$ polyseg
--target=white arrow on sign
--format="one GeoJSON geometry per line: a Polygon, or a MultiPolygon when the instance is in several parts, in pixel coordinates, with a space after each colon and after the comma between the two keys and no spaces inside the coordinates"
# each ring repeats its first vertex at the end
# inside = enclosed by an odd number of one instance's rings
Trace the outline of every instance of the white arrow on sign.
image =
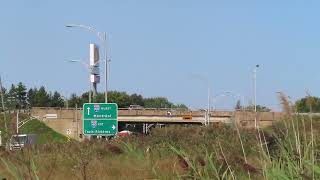
{"type": "Polygon", "coordinates": [[[115,126],[114,124],[112,127],[112,128],[114,131],[116,127],[115,126]]]}
{"type": "Polygon", "coordinates": [[[90,107],[88,107],[87,110],[87,115],[90,115],[90,107]]]}

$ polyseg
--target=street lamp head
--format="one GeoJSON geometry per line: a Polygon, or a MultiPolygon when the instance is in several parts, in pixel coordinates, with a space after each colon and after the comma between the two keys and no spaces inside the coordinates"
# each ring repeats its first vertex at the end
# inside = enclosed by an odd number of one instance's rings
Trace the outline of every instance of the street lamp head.
{"type": "Polygon", "coordinates": [[[67,60],[67,62],[80,62],[80,60],[67,60]]]}
{"type": "Polygon", "coordinates": [[[70,28],[71,27],[75,27],[75,25],[73,24],[68,24],[64,26],[70,28]]]}

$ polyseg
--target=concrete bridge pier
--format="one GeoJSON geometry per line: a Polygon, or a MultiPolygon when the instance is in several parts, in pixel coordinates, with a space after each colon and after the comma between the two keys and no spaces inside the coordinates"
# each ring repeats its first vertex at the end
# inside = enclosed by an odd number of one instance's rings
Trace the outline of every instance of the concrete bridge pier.
{"type": "Polygon", "coordinates": [[[146,134],[148,134],[152,126],[156,125],[154,124],[143,123],[143,132],[141,133],[146,134]]]}

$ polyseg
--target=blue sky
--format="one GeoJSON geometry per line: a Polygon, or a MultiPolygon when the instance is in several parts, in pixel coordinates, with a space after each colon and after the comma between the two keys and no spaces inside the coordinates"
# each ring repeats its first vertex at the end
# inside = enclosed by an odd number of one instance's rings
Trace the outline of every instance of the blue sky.
{"type": "MultiPolygon", "coordinates": [[[[184,103],[193,108],[206,107],[207,85],[204,79],[208,79],[214,95],[228,90],[244,96],[246,102],[253,100],[252,71],[255,64],[260,64],[257,74],[257,98],[258,104],[266,105],[274,109],[279,109],[276,91],[283,91],[294,99],[304,97],[307,89],[312,95],[319,96],[318,73],[320,62],[320,50],[319,1],[252,1],[197,1],[185,0],[163,1],[132,0],[114,1],[98,0],[94,1],[80,0],[51,0],[12,0],[1,2],[0,11],[1,32],[0,37],[0,73],[6,86],[22,81],[29,87],[44,85],[51,91],[57,90],[67,96],[74,92],[79,94],[88,89],[87,72],[80,64],[66,63],[67,59],[80,59],[87,60],[89,56],[89,43],[100,43],[95,35],[80,29],[63,27],[69,23],[79,23],[93,26],[108,33],[108,50],[111,61],[109,65],[109,89],[142,94],[147,97],[156,96],[164,96],[176,103],[184,103]]],[[[236,101],[230,97],[216,99],[216,108],[232,108],[236,101]]],[[[103,84],[99,84],[98,90],[103,91],[103,84]]]]}

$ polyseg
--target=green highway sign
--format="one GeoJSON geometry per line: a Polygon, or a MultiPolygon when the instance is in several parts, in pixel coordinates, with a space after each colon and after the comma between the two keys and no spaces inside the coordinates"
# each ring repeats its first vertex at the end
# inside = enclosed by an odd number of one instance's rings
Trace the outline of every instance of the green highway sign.
{"type": "Polygon", "coordinates": [[[114,135],[117,133],[118,129],[118,107],[116,103],[85,103],[83,106],[83,134],[86,135],[114,135]]]}

